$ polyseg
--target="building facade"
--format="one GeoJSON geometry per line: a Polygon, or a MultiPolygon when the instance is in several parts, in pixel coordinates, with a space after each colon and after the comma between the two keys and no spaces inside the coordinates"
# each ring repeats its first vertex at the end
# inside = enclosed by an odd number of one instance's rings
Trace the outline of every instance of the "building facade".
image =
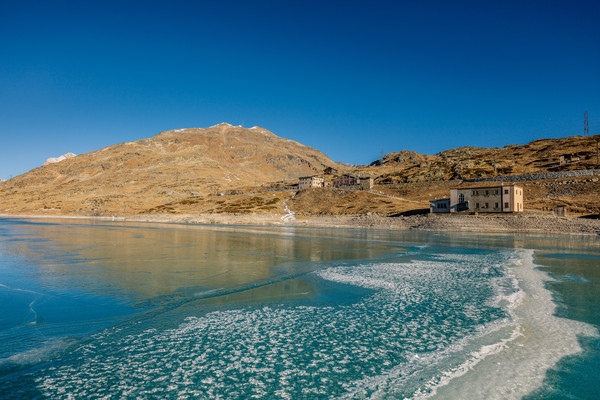
{"type": "Polygon", "coordinates": [[[373,186],[373,178],[369,177],[360,177],[359,180],[359,185],[362,191],[363,190],[371,190],[373,186]]]}
{"type": "Polygon", "coordinates": [[[351,186],[358,185],[359,180],[357,179],[359,178],[346,174],[340,176],[333,179],[333,187],[351,186]]]}
{"type": "Polygon", "coordinates": [[[449,211],[444,210],[442,200],[435,200],[429,203],[431,212],[483,212],[490,213],[519,212],[523,212],[523,191],[522,187],[515,185],[502,185],[495,186],[468,188],[461,188],[451,189],[448,207],[449,211]]]}
{"type": "Polygon", "coordinates": [[[299,180],[299,184],[298,189],[299,191],[304,190],[310,188],[314,188],[323,187],[324,185],[324,179],[319,177],[311,176],[307,176],[309,177],[300,177],[299,180]]]}
{"type": "Polygon", "coordinates": [[[449,198],[446,198],[442,199],[434,200],[430,201],[430,212],[433,213],[450,213],[450,200],[449,198]]]}
{"type": "Polygon", "coordinates": [[[355,188],[363,190],[371,190],[373,186],[373,178],[369,177],[356,177],[346,174],[338,177],[334,178],[332,183],[334,187],[348,187],[355,188]]]}

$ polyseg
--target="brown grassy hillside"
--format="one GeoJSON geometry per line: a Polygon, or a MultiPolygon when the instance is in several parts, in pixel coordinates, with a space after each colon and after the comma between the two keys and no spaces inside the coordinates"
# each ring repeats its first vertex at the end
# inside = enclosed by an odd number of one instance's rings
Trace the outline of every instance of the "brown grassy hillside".
{"type": "Polygon", "coordinates": [[[249,128],[220,124],[213,127],[200,129],[182,129],[163,132],[151,138],[116,145],[59,162],[40,167],[0,184],[0,212],[21,213],[68,213],[101,214],[142,212],[157,206],[191,198],[205,196],[227,190],[285,180],[295,180],[297,176],[319,173],[327,166],[337,166],[326,155],[312,148],[291,140],[285,139],[259,127],[249,128]]]}
{"type": "MultiPolygon", "coordinates": [[[[299,175],[319,175],[327,165],[337,167],[340,173],[348,171],[316,150],[293,141],[281,138],[259,127],[249,129],[221,124],[210,128],[167,131],[151,138],[112,146],[39,168],[0,184],[0,213],[69,214],[97,215],[142,213],[161,214],[285,214],[286,205],[300,215],[394,215],[427,209],[429,200],[448,196],[450,188],[468,185],[462,179],[494,176],[494,158],[497,175],[593,168],[596,162],[596,143],[600,136],[538,140],[522,146],[512,145],[492,149],[468,147],[447,150],[436,155],[423,155],[407,150],[389,154],[369,166],[358,168],[349,172],[374,177],[376,192],[346,191],[334,189],[306,190],[295,195],[289,191],[299,175]],[[288,191],[256,193],[274,186],[284,179],[288,191]],[[577,154],[578,160],[560,166],[559,157],[564,154],[577,154]]],[[[525,207],[528,211],[565,205],[571,213],[596,214],[600,212],[600,176],[521,183],[525,192],[525,207]]],[[[330,184],[334,176],[324,176],[330,184]]]]}
{"type": "Polygon", "coordinates": [[[197,197],[193,197],[164,204],[153,207],[145,211],[146,213],[173,214],[219,214],[223,213],[232,214],[286,214],[285,207],[286,201],[292,197],[294,193],[287,191],[279,191],[275,192],[255,193],[249,194],[227,195],[226,196],[212,195],[197,197]]]}
{"type": "MultiPolygon", "coordinates": [[[[517,183],[524,188],[524,207],[526,211],[539,211],[559,206],[566,206],[570,214],[591,215],[600,213],[600,177],[595,176],[575,178],[531,181],[517,183]]],[[[408,183],[402,183],[390,185],[379,185],[374,189],[396,196],[425,203],[430,200],[448,197],[451,188],[460,187],[467,187],[488,186],[498,184],[493,182],[477,183],[469,183],[458,180],[439,181],[408,183]]]]}
{"type": "Polygon", "coordinates": [[[300,215],[360,215],[369,213],[379,215],[393,215],[418,209],[429,208],[429,203],[394,197],[363,191],[346,191],[326,188],[324,189],[311,189],[300,192],[289,202],[290,208],[300,215]]]}
{"type": "Polygon", "coordinates": [[[400,182],[424,182],[436,180],[468,179],[501,175],[510,175],[540,172],[596,168],[596,144],[600,139],[600,135],[593,136],[578,136],[556,139],[540,139],[524,145],[508,145],[501,148],[490,148],[464,147],[446,150],[435,155],[423,155],[405,150],[400,152],[386,154],[383,158],[374,162],[368,167],[360,168],[361,173],[369,174],[377,178],[377,182],[383,183],[400,182]],[[561,165],[559,163],[560,156],[565,154],[576,154],[580,160],[561,165]],[[494,164],[496,168],[494,173],[494,164]]]}

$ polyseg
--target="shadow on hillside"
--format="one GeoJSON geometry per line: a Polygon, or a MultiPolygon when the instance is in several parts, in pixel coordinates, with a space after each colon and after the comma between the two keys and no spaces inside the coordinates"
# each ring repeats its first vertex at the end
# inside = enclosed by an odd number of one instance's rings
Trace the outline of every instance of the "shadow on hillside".
{"type": "Polygon", "coordinates": [[[422,215],[431,213],[429,208],[423,208],[425,209],[421,209],[411,210],[399,213],[389,215],[389,217],[401,217],[405,216],[422,215]]]}

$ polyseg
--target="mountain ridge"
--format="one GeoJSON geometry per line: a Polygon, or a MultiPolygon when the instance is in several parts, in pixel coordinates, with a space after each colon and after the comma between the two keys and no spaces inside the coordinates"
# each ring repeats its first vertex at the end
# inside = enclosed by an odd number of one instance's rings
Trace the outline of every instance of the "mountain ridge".
{"type": "Polygon", "coordinates": [[[591,136],[575,136],[552,139],[538,139],[522,145],[509,144],[502,147],[492,147],[488,148],[467,146],[444,150],[434,155],[426,155],[406,150],[386,154],[382,158],[361,169],[361,173],[375,174],[380,182],[424,182],[434,180],[447,180],[472,179],[502,175],[518,175],[546,171],[557,171],[595,168],[597,164],[597,144],[600,140],[600,134],[591,136]],[[563,155],[563,163],[560,162],[563,155]]]}
{"type": "Polygon", "coordinates": [[[336,167],[335,163],[321,152],[292,140],[281,138],[263,127],[245,128],[222,123],[208,128],[191,128],[163,131],[152,137],[113,145],[55,163],[36,168],[14,178],[0,186],[1,209],[34,212],[98,213],[137,212],[180,198],[205,195],[222,191],[274,182],[295,180],[298,174],[317,174],[327,167],[336,167]]]}
{"type": "MultiPolygon", "coordinates": [[[[598,135],[536,140],[526,144],[487,148],[466,146],[445,150],[435,155],[424,155],[408,150],[390,153],[368,166],[355,167],[331,161],[329,157],[315,149],[290,139],[282,138],[261,127],[246,128],[223,123],[207,128],[188,128],[163,131],[152,137],[108,146],[98,150],[34,169],[0,184],[0,212],[11,213],[104,215],[146,213],[283,213],[287,203],[301,214],[348,214],[366,212],[389,214],[426,209],[429,200],[446,196],[449,188],[458,186],[466,179],[523,174],[542,171],[558,171],[596,168],[598,135]],[[286,202],[293,196],[290,192],[255,193],[262,190],[285,189],[292,190],[299,176],[320,175],[330,184],[334,177],[323,173],[324,167],[335,167],[340,173],[350,173],[374,177],[376,192],[357,195],[333,194],[326,195],[315,190],[300,194],[297,201],[286,202]],[[391,197],[376,198],[378,192],[391,197]],[[221,197],[222,192],[235,195],[221,197]]],[[[525,183],[525,207],[541,208],[563,204],[580,213],[597,210],[598,180],[594,178],[566,184],[562,181],[525,183]]]]}

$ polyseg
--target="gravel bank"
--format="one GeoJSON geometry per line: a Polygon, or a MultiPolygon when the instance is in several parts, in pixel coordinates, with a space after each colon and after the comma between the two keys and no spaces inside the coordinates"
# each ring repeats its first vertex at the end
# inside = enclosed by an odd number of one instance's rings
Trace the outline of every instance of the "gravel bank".
{"type": "Polygon", "coordinates": [[[374,215],[340,216],[321,216],[299,217],[294,221],[283,222],[280,215],[221,214],[199,215],[152,215],[138,215],[126,218],[126,220],[135,221],[190,223],[236,224],[338,227],[369,227],[411,230],[470,231],[495,232],[531,232],[569,234],[591,234],[600,235],[600,220],[569,217],[557,217],[546,215],[530,215],[526,214],[504,215],[482,215],[430,214],[401,217],[389,217],[374,215]]]}
{"type": "MultiPolygon", "coordinates": [[[[222,224],[229,225],[270,225],[293,226],[338,227],[365,227],[410,230],[468,231],[483,232],[509,232],[600,235],[600,219],[589,219],[570,217],[556,217],[549,215],[527,214],[501,215],[478,215],[432,214],[392,217],[373,215],[339,216],[320,216],[298,217],[294,220],[282,221],[282,215],[258,214],[137,214],[128,216],[92,218],[97,220],[110,221],[155,222],[178,223],[222,224]]],[[[0,215],[0,217],[33,218],[55,218],[78,219],[91,217],[47,215],[42,216],[28,215],[0,215]]]]}

